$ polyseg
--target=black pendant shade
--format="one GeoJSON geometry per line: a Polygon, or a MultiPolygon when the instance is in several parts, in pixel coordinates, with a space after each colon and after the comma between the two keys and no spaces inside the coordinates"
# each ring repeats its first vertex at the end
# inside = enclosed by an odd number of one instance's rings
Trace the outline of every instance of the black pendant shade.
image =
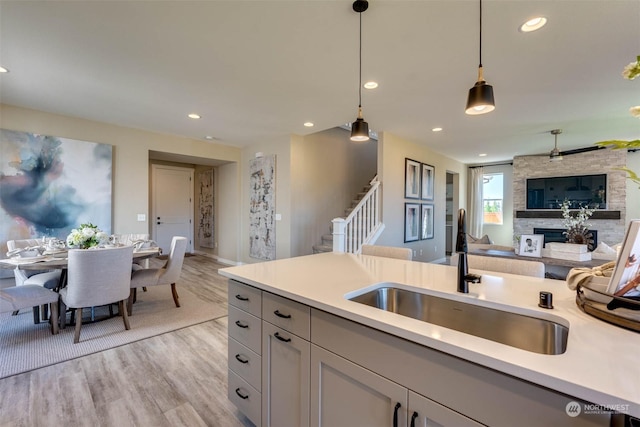
{"type": "Polygon", "coordinates": [[[362,117],[358,117],[352,124],[351,129],[351,135],[350,140],[356,142],[363,142],[369,140],[369,128],[368,124],[362,117]]]}
{"type": "Polygon", "coordinates": [[[495,108],[495,104],[493,91],[493,87],[489,85],[480,77],[473,87],[469,91],[465,113],[471,115],[475,115],[487,113],[493,111],[495,108]]]}
{"type": "Polygon", "coordinates": [[[474,115],[484,114],[493,111],[495,108],[495,104],[493,90],[493,86],[486,84],[486,83],[483,77],[482,54],[482,0],[479,0],[479,56],[478,79],[474,86],[469,91],[465,114],[474,115]]]}
{"type": "Polygon", "coordinates": [[[352,123],[350,140],[356,142],[364,142],[369,140],[369,130],[368,123],[363,119],[362,112],[361,98],[362,90],[362,12],[366,11],[368,7],[368,1],[364,0],[356,0],[353,4],[353,10],[359,14],[359,94],[358,118],[352,123]]]}

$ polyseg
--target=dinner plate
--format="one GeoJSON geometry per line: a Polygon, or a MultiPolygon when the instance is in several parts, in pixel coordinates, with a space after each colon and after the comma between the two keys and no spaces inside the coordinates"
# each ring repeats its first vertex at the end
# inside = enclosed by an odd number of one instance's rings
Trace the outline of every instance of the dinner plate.
{"type": "Polygon", "coordinates": [[[26,262],[33,261],[37,261],[42,260],[48,258],[48,256],[46,255],[37,255],[39,256],[27,257],[15,257],[12,259],[17,259],[26,262]]]}

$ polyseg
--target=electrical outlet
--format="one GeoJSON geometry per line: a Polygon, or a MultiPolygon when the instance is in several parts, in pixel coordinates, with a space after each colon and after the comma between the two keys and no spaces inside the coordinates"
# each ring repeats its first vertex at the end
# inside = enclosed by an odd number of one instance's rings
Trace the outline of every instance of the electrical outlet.
{"type": "Polygon", "coordinates": [[[422,256],[423,252],[422,248],[421,250],[420,248],[419,255],[422,256]]]}
{"type": "Polygon", "coordinates": [[[413,256],[415,257],[417,254],[416,250],[413,250],[413,256]]]}

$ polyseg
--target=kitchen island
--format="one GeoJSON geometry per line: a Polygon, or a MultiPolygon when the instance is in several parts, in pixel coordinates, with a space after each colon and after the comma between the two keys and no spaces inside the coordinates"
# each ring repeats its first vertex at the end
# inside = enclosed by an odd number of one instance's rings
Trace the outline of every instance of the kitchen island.
{"type": "MultiPolygon", "coordinates": [[[[445,382],[419,392],[449,410],[466,415],[473,421],[485,424],[516,421],[495,415],[496,408],[478,409],[494,399],[503,399],[505,415],[511,405],[526,405],[518,400],[539,393],[553,393],[533,400],[539,412],[554,399],[567,413],[564,425],[573,425],[572,398],[579,402],[580,420],[585,413],[600,414],[617,412],[640,417],[640,371],[637,354],[640,344],[640,335],[603,322],[580,311],[575,302],[575,293],[562,281],[477,271],[482,274],[482,284],[470,284],[470,294],[456,293],[456,267],[342,253],[327,253],[220,269],[220,274],[273,298],[291,301],[310,310],[310,332],[298,333],[289,329],[293,338],[302,337],[300,355],[309,358],[303,345],[328,353],[315,367],[305,369],[312,372],[337,354],[355,362],[354,371],[363,367],[380,375],[379,383],[407,377],[402,371],[422,363],[420,357],[437,359],[437,370],[432,366],[416,366],[415,384],[405,384],[410,394],[422,386],[420,371],[443,372],[445,382]],[[546,355],[523,350],[351,301],[347,298],[389,283],[399,287],[439,295],[453,300],[478,304],[555,321],[569,327],[566,352],[556,355],[546,355]],[[407,349],[398,360],[388,360],[401,366],[390,370],[380,363],[400,347],[407,349]],[[540,291],[552,291],[554,309],[538,308],[540,291]],[[372,345],[376,354],[372,360],[357,349],[372,345]],[[485,384],[465,383],[469,379],[475,381],[482,377],[488,378],[485,384]],[[334,326],[340,332],[327,339],[328,331],[334,326]],[[470,375],[457,378],[458,373],[469,371],[470,375]],[[490,389],[493,382],[506,385],[490,389]],[[350,350],[349,343],[359,348],[350,350]]],[[[284,331],[262,334],[262,394],[270,392],[269,362],[266,352],[273,343],[277,344],[284,331]]],[[[313,381],[317,371],[305,385],[312,394],[300,397],[311,401],[311,408],[301,412],[300,419],[308,419],[316,426],[323,409],[317,407],[322,396],[313,381]]],[[[262,405],[261,425],[269,425],[269,398],[262,405]]],[[[604,425],[596,417],[577,425],[604,425]]],[[[519,425],[536,425],[536,419],[520,419],[519,425]]],[[[280,321],[264,319],[263,329],[280,321]]],[[[270,314],[264,308],[253,313],[257,316],[270,314]]],[[[232,305],[234,296],[245,298],[241,292],[233,296],[230,291],[229,300],[232,305]]],[[[407,425],[410,414],[398,425],[407,425]]],[[[410,376],[401,382],[413,383],[410,376]]],[[[233,327],[230,307],[229,326],[233,327]]],[[[532,416],[521,411],[523,417],[532,416]]]]}

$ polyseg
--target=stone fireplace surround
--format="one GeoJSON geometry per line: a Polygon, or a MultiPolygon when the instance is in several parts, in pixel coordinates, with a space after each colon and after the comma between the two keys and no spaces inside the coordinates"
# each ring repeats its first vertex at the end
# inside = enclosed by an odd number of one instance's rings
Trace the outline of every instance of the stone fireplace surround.
{"type": "Polygon", "coordinates": [[[545,211],[526,210],[526,178],[532,178],[607,173],[607,210],[598,210],[588,222],[592,225],[589,229],[598,230],[598,241],[603,242],[611,246],[618,243],[622,242],[625,233],[626,203],[626,173],[615,169],[625,166],[627,162],[627,150],[617,150],[605,149],[564,156],[562,161],[550,162],[548,156],[515,156],[513,162],[514,235],[526,234],[534,234],[534,228],[553,229],[563,229],[561,211],[545,211]]]}

